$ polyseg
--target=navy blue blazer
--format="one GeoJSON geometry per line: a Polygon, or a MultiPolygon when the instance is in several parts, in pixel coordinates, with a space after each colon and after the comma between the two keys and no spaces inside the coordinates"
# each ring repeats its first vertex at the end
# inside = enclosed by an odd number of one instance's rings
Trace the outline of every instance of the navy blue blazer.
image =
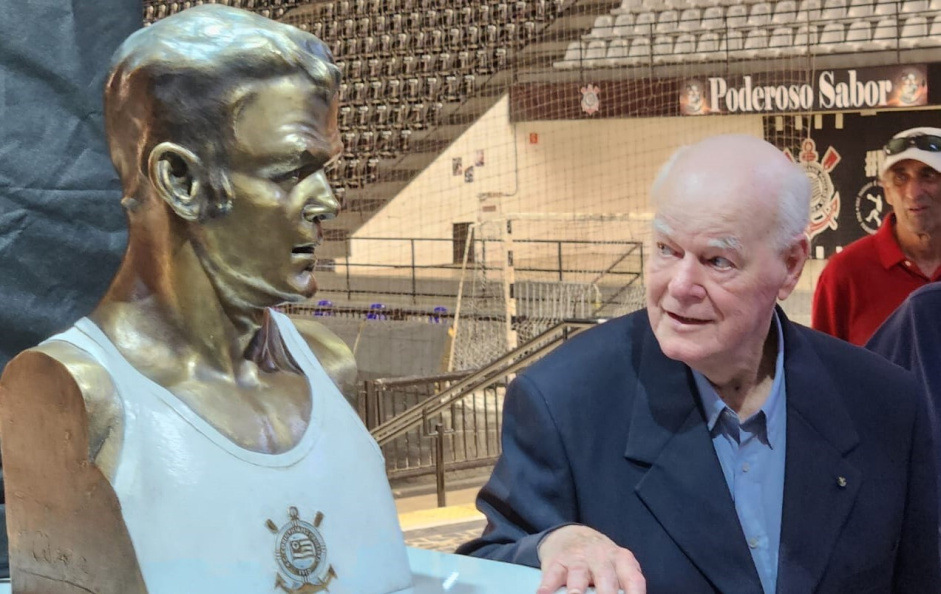
{"type": "MultiPolygon", "coordinates": [[[[580,334],[522,373],[509,387],[504,406],[503,453],[476,503],[490,522],[481,537],[458,548],[459,553],[539,567],[536,546],[548,531],[571,522],[597,529],[637,556],[651,593],[761,593],[761,585],[707,429],[690,369],[662,354],[644,310],[606,323],[580,334]]],[[[782,593],[941,592],[934,456],[923,397],[913,376],[872,353],[788,321],[779,308],[784,333],[787,398],[787,447],[777,592],[782,593]]]]}

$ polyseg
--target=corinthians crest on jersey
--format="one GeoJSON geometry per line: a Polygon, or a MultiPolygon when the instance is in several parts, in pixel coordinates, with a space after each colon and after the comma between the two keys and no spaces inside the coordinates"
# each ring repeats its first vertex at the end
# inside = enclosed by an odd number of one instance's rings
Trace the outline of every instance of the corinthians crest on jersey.
{"type": "Polygon", "coordinates": [[[801,142],[801,150],[796,160],[788,149],[784,149],[784,153],[792,162],[796,162],[807,174],[811,182],[812,192],[810,208],[810,222],[806,231],[810,240],[827,229],[836,230],[838,226],[838,218],[840,211],[840,197],[839,192],[835,190],[830,174],[841,160],[841,156],[832,146],[828,147],[822,158],[819,157],[814,139],[808,138],[801,142]]]}
{"type": "Polygon", "coordinates": [[[271,532],[275,534],[275,557],[279,571],[275,583],[276,587],[290,593],[311,594],[328,590],[329,583],[338,576],[328,561],[326,543],[318,529],[324,518],[323,513],[317,512],[312,524],[300,519],[298,509],[292,506],[289,510],[290,520],[279,528],[271,519],[267,520],[266,525],[271,532]]]}

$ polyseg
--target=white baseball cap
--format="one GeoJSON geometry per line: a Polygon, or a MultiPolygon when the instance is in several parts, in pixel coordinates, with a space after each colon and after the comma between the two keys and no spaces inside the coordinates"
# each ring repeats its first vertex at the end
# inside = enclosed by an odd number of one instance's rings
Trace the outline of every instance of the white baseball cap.
{"type": "Polygon", "coordinates": [[[900,132],[887,142],[883,149],[886,157],[880,168],[880,177],[897,162],[908,159],[916,160],[929,166],[941,173],[941,128],[925,127],[917,127],[900,132]]]}

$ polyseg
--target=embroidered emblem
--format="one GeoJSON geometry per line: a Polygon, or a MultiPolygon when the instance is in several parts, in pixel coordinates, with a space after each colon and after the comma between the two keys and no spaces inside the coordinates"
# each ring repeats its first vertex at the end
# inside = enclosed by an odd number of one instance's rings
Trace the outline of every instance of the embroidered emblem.
{"type": "MultiPolygon", "coordinates": [[[[811,240],[816,236],[828,229],[836,230],[838,226],[837,218],[840,212],[840,197],[839,192],[835,190],[830,173],[842,159],[839,154],[831,145],[820,160],[814,139],[807,138],[802,142],[800,155],[796,162],[804,170],[811,182],[812,188],[812,194],[810,208],[810,222],[806,232],[811,240]]],[[[796,161],[789,150],[783,151],[791,161],[796,161]]]]}
{"type": "Polygon", "coordinates": [[[300,520],[297,508],[292,506],[289,510],[290,520],[279,529],[271,519],[267,520],[266,525],[276,536],[275,556],[278,566],[278,575],[274,586],[290,593],[310,594],[328,590],[329,583],[338,576],[328,562],[326,544],[318,529],[323,519],[323,513],[317,512],[313,524],[300,520]]]}
{"type": "Polygon", "coordinates": [[[596,85],[589,84],[586,86],[581,88],[580,90],[582,94],[581,104],[581,108],[583,112],[589,115],[594,115],[600,109],[600,101],[599,97],[600,93],[600,88],[596,85]]]}

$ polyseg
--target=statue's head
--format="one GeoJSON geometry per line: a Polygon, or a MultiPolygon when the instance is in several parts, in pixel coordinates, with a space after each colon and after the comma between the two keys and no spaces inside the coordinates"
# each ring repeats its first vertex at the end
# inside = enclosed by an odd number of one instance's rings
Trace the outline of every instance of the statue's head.
{"type": "Polygon", "coordinates": [[[316,288],[312,275],[314,246],[321,241],[320,220],[335,216],[338,206],[322,169],[342,151],[336,120],[339,74],[328,49],[318,38],[295,28],[240,10],[219,5],[202,5],[177,14],[131,35],[116,52],[105,92],[105,118],[112,159],[122,181],[133,241],[136,227],[170,224],[169,229],[187,236],[208,275],[224,299],[239,305],[258,306],[310,297],[316,288]]]}

